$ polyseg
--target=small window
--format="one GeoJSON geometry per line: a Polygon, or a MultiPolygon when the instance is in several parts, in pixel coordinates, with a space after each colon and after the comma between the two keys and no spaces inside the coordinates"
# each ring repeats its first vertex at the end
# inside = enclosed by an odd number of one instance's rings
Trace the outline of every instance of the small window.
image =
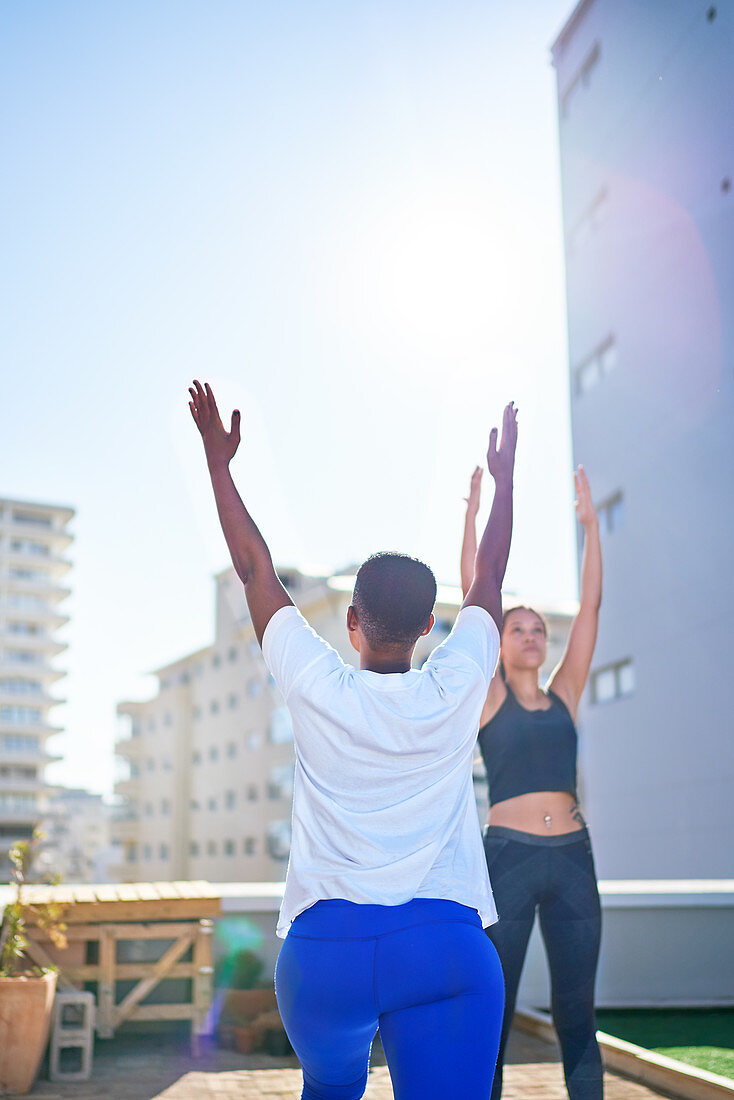
{"type": "Polygon", "coordinates": [[[232,790],[225,791],[225,809],[231,810],[235,808],[236,804],[236,792],[232,790]]]}
{"type": "Polygon", "coordinates": [[[248,801],[257,801],[259,796],[258,787],[253,784],[247,786],[246,797],[248,801]]]}
{"type": "Polygon", "coordinates": [[[212,700],[210,704],[210,714],[218,714],[220,709],[218,700],[212,700]]]}
{"type": "Polygon", "coordinates": [[[166,712],[164,715],[164,726],[170,727],[173,723],[173,718],[171,712],[166,712]]]}
{"type": "Polygon", "coordinates": [[[170,814],[170,801],[165,798],[161,800],[161,814],[166,815],[170,814]]]}
{"type": "Polygon", "coordinates": [[[251,698],[256,698],[260,696],[262,689],[262,685],[260,681],[253,677],[248,681],[247,688],[247,695],[251,698]]]}
{"type": "Polygon", "coordinates": [[[591,678],[591,695],[593,704],[606,703],[633,693],[635,689],[635,676],[634,665],[631,659],[625,659],[606,666],[593,672],[591,678]]]}
{"type": "Polygon", "coordinates": [[[600,503],[597,507],[600,525],[601,533],[611,534],[618,530],[623,526],[624,518],[624,499],[621,491],[614,494],[600,503]]]}
{"type": "Polygon", "coordinates": [[[137,854],[137,845],[133,844],[130,844],[127,849],[126,857],[128,862],[136,862],[138,857],[137,854]]]}
{"type": "Polygon", "coordinates": [[[150,861],[152,858],[152,848],[150,844],[145,844],[143,850],[143,856],[145,861],[150,861]]]}
{"type": "Polygon", "coordinates": [[[226,754],[229,759],[234,759],[237,755],[237,746],[235,742],[229,742],[226,750],[226,754]]]}
{"type": "Polygon", "coordinates": [[[215,654],[212,659],[212,668],[219,668],[221,665],[221,657],[219,654],[215,654]]]}
{"type": "Polygon", "coordinates": [[[617,363],[617,346],[614,336],[610,334],[583,359],[573,368],[574,390],[577,397],[585,394],[596,387],[615,367],[617,363]]]}
{"type": "Polygon", "coordinates": [[[195,798],[190,801],[190,809],[193,813],[200,809],[200,804],[195,798]]]}
{"type": "Polygon", "coordinates": [[[194,720],[198,720],[201,719],[202,713],[200,706],[194,706],[192,712],[194,720]]]}
{"type": "Polygon", "coordinates": [[[253,837],[245,837],[243,845],[244,854],[250,856],[254,855],[256,850],[256,839],[253,837]]]}
{"type": "Polygon", "coordinates": [[[231,647],[228,652],[228,660],[233,664],[238,658],[238,651],[236,647],[231,647]]]}
{"type": "Polygon", "coordinates": [[[224,852],[225,856],[230,856],[230,857],[235,855],[235,844],[234,840],[228,839],[224,841],[224,852]]]}
{"type": "Polygon", "coordinates": [[[199,765],[202,759],[201,754],[197,749],[192,752],[192,765],[199,765]]]}
{"type": "Polygon", "coordinates": [[[228,703],[229,709],[236,709],[238,702],[238,698],[236,694],[231,694],[228,698],[228,703]]]}
{"type": "Polygon", "coordinates": [[[253,731],[248,734],[247,740],[248,748],[253,749],[259,749],[263,740],[263,734],[257,731],[253,731]]]}
{"type": "Polygon", "coordinates": [[[161,843],[159,847],[159,858],[162,860],[167,860],[169,857],[169,846],[165,843],[161,843]]]}
{"type": "Polygon", "coordinates": [[[195,841],[191,841],[189,844],[189,856],[195,857],[199,855],[199,844],[195,841]]]}
{"type": "Polygon", "coordinates": [[[154,812],[154,808],[152,803],[148,802],[145,805],[144,810],[145,816],[153,816],[154,812]]]}
{"type": "Polygon", "coordinates": [[[209,757],[210,761],[214,761],[218,760],[219,755],[219,751],[218,746],[214,745],[209,748],[209,757]]]}
{"type": "Polygon", "coordinates": [[[215,797],[210,797],[208,800],[208,808],[210,812],[216,812],[217,808],[217,801],[215,797]]]}

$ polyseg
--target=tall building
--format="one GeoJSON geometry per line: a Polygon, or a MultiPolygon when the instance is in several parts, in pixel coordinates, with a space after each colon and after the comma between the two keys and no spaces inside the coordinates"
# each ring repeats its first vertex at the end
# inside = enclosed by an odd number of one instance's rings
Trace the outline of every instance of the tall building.
{"type": "MultiPolygon", "coordinates": [[[[123,858],[116,875],[124,881],[207,879],[213,881],[282,881],[289,853],[294,761],[293,736],[289,713],[266,668],[247,611],[242,584],[231,568],[216,576],[216,622],[214,643],[157,671],[159,692],[147,702],[122,702],[117,708],[125,727],[115,747],[125,770],[115,789],[121,800],[112,828],[123,858]]],[[[348,640],[345,621],[355,577],[312,577],[289,568],[280,574],[309,623],[351,664],[357,657],[348,640]]],[[[415,663],[420,665],[451,628],[461,600],[458,590],[439,587],[434,630],[416,646],[415,663]]],[[[567,609],[547,610],[550,630],[549,667],[557,660],[565,644],[570,618],[567,609]]],[[[486,780],[480,763],[474,775],[480,814],[486,809],[486,780]]]]}
{"type": "Polygon", "coordinates": [[[734,617],[734,445],[734,115],[729,106],[734,98],[734,6],[685,0],[639,3],[634,0],[581,0],[551,49],[557,74],[566,264],[571,402],[575,460],[587,467],[600,515],[605,572],[601,627],[583,715],[583,776],[601,878],[717,878],[734,876],[734,850],[730,838],[734,756],[729,678],[731,622],[734,617]]]}
{"type": "Polygon", "coordinates": [[[112,848],[111,827],[112,807],[98,794],[79,788],[56,788],[50,793],[46,815],[42,823],[44,841],[37,861],[39,870],[60,876],[63,883],[103,883],[111,881],[111,867],[119,858],[112,848]]]}
{"type": "Polygon", "coordinates": [[[61,701],[51,694],[51,685],[65,675],[52,662],[67,646],[57,638],[57,632],[69,619],[58,608],[70,593],[62,583],[72,564],[63,556],[74,539],[67,527],[74,514],[71,508],[0,498],[0,881],[8,879],[7,849],[19,840],[29,839],[46,812],[48,791],[44,776],[45,765],[55,758],[47,752],[46,741],[60,730],[50,723],[50,709],[61,701]]]}

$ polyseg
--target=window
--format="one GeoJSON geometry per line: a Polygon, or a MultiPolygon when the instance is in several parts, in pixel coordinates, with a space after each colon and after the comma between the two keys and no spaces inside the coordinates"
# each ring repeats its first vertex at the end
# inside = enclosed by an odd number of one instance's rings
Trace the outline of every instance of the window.
{"type": "Polygon", "coordinates": [[[291,827],[289,822],[285,821],[279,821],[271,824],[268,829],[267,836],[267,845],[269,853],[273,859],[282,860],[287,859],[290,851],[291,833],[291,827]]]}
{"type": "Polygon", "coordinates": [[[229,810],[234,809],[236,804],[236,792],[232,790],[225,791],[225,808],[229,810]]]}
{"type": "Polygon", "coordinates": [[[6,649],[5,656],[7,660],[25,664],[41,664],[43,661],[43,655],[39,653],[35,653],[26,651],[11,649],[6,649]]]}
{"type": "Polygon", "coordinates": [[[228,705],[230,709],[236,709],[238,702],[238,698],[236,694],[231,694],[228,699],[228,705]]]}
{"type": "Polygon", "coordinates": [[[293,730],[291,717],[288,708],[284,706],[274,709],[271,715],[270,736],[270,742],[274,744],[288,743],[293,741],[293,730]]]}
{"type": "Polygon", "coordinates": [[[591,73],[600,58],[600,45],[597,40],[593,45],[581,65],[560,97],[561,117],[567,118],[580,92],[589,86],[591,73]]]}
{"type": "Polygon", "coordinates": [[[217,700],[212,700],[210,704],[210,713],[215,714],[219,713],[219,704],[217,700]]]}
{"type": "Polygon", "coordinates": [[[17,635],[32,636],[42,636],[46,633],[40,625],[21,621],[11,622],[6,624],[6,629],[8,633],[17,635]]]}
{"type": "Polygon", "coordinates": [[[161,843],[159,847],[159,859],[165,860],[169,858],[169,846],[165,843],[161,843]]]}
{"type": "Polygon", "coordinates": [[[631,659],[626,659],[606,666],[593,672],[591,676],[591,697],[594,704],[605,703],[629,695],[635,691],[635,678],[634,665],[631,659]]]}
{"type": "Polygon", "coordinates": [[[193,813],[197,811],[201,808],[199,802],[195,799],[190,799],[190,809],[193,813]]]}
{"type": "Polygon", "coordinates": [[[39,749],[39,739],[37,736],[18,734],[12,734],[10,735],[5,735],[2,739],[3,748],[8,751],[29,751],[34,752],[39,749]]]}
{"type": "Polygon", "coordinates": [[[569,255],[574,254],[601,226],[608,210],[609,193],[606,187],[601,187],[592,201],[568,233],[567,240],[567,247],[569,255]]]}
{"type": "Polygon", "coordinates": [[[164,725],[169,727],[173,724],[173,720],[172,716],[170,712],[166,712],[163,719],[164,725]]]}
{"type": "Polygon", "coordinates": [[[247,695],[251,698],[257,698],[261,693],[262,689],[262,685],[259,680],[253,677],[248,681],[247,688],[247,695]]]}
{"type": "Polygon", "coordinates": [[[209,748],[209,757],[210,761],[214,761],[218,760],[219,754],[218,747],[214,745],[209,748]]]}
{"type": "Polygon", "coordinates": [[[600,503],[597,507],[600,525],[602,533],[610,534],[618,530],[623,526],[624,518],[624,500],[622,492],[620,491],[600,503]]]}
{"type": "Polygon", "coordinates": [[[165,798],[161,800],[161,814],[166,815],[170,814],[170,801],[165,798]]]}
{"type": "Polygon", "coordinates": [[[23,523],[49,528],[52,527],[52,517],[21,510],[13,510],[12,515],[13,521],[23,523]]]}
{"type": "Polygon", "coordinates": [[[43,690],[41,681],[28,680],[17,678],[0,679],[0,692],[16,695],[37,695],[42,694],[43,690]]]}
{"type": "Polygon", "coordinates": [[[127,848],[126,856],[127,862],[137,862],[137,846],[134,844],[130,844],[127,848]]]}
{"type": "Polygon", "coordinates": [[[228,839],[224,841],[224,852],[225,856],[235,856],[235,843],[232,839],[228,839]]]}
{"type": "Polygon", "coordinates": [[[145,844],[143,850],[143,857],[145,861],[150,861],[152,858],[152,848],[150,844],[145,844]]]}
{"type": "Polygon", "coordinates": [[[199,751],[196,750],[192,752],[192,764],[196,765],[200,764],[202,759],[201,754],[199,751]]]}
{"type": "Polygon", "coordinates": [[[201,719],[202,712],[200,706],[194,706],[192,711],[193,719],[197,720],[201,719]]]}
{"type": "Polygon", "coordinates": [[[152,803],[146,801],[144,808],[144,812],[145,816],[153,816],[154,812],[154,808],[152,803]]]}
{"type": "Polygon", "coordinates": [[[588,355],[573,369],[574,391],[576,395],[581,395],[592,389],[608,374],[613,370],[617,362],[617,348],[614,336],[610,334],[588,355]]]}
{"type": "Polygon", "coordinates": [[[245,837],[243,844],[243,850],[245,855],[251,856],[255,854],[256,846],[256,841],[254,837],[245,837]]]}
{"type": "Polygon", "coordinates": [[[216,812],[217,808],[217,801],[215,797],[210,797],[208,801],[208,808],[210,812],[216,812]]]}
{"type": "Polygon", "coordinates": [[[188,685],[191,679],[190,675],[186,670],[180,674],[179,683],[182,685],[188,685]]]}
{"type": "Polygon", "coordinates": [[[263,738],[260,732],[253,731],[248,734],[247,740],[248,748],[253,749],[257,749],[261,746],[263,738]]]}
{"type": "Polygon", "coordinates": [[[212,659],[212,667],[217,668],[221,666],[221,658],[219,654],[215,654],[212,659]]]}
{"type": "Polygon", "coordinates": [[[247,801],[258,801],[258,789],[256,785],[252,784],[247,787],[246,795],[247,801]]]}
{"type": "Polygon", "coordinates": [[[199,855],[199,844],[195,841],[191,841],[189,844],[189,856],[195,857],[199,855]]]}
{"type": "Polygon", "coordinates": [[[292,797],[293,792],[294,770],[292,765],[282,765],[271,768],[268,786],[268,797],[272,800],[292,797]]]}
{"type": "Polygon", "coordinates": [[[231,662],[235,662],[238,657],[238,651],[236,647],[231,647],[228,652],[228,660],[231,662]]]}
{"type": "Polygon", "coordinates": [[[0,707],[0,720],[10,722],[25,724],[33,724],[42,722],[42,713],[40,708],[20,706],[14,706],[6,705],[0,707]]]}
{"type": "Polygon", "coordinates": [[[230,759],[236,758],[237,754],[237,746],[235,742],[229,742],[227,746],[226,753],[227,757],[230,759]]]}

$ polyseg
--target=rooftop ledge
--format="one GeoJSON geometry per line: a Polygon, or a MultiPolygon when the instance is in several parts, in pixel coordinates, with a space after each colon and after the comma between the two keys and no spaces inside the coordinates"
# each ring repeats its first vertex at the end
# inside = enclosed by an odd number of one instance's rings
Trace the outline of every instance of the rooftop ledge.
{"type": "MultiPolygon", "coordinates": [[[[734,907],[734,879],[690,879],[678,880],[657,879],[653,880],[599,880],[599,888],[603,906],[607,909],[638,908],[734,907]]],[[[275,912],[279,909],[284,889],[284,882],[230,882],[226,883],[207,883],[213,893],[220,897],[222,914],[242,912],[275,912]]],[[[13,887],[3,884],[0,888],[0,911],[13,897],[13,887]]],[[[93,886],[85,886],[85,891],[96,890],[93,886]]]]}

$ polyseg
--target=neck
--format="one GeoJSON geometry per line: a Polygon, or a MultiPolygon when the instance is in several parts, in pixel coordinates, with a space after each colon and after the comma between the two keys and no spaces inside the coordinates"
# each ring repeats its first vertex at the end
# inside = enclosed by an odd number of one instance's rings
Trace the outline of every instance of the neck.
{"type": "Polygon", "coordinates": [[[411,667],[412,650],[407,653],[381,653],[368,648],[360,651],[360,669],[381,674],[402,673],[409,671],[411,667]]]}
{"type": "Polygon", "coordinates": [[[506,681],[520,703],[534,703],[542,693],[538,681],[538,671],[534,669],[506,669],[506,681]]]}

